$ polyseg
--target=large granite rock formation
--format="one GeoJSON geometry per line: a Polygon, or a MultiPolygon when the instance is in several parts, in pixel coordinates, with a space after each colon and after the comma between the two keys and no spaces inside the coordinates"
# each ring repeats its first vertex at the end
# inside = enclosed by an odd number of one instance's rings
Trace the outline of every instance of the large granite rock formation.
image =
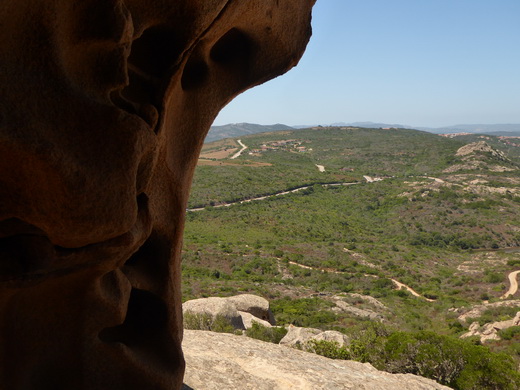
{"type": "Polygon", "coordinates": [[[245,389],[258,390],[284,390],[288,389],[309,390],[325,389],[330,390],[439,390],[450,389],[431,380],[409,374],[392,374],[376,370],[373,366],[352,361],[334,360],[288,347],[264,342],[242,336],[202,331],[186,330],[183,344],[187,365],[184,390],[241,390],[245,389]]]}
{"type": "Polygon", "coordinates": [[[267,327],[275,326],[275,320],[268,300],[262,297],[251,294],[243,294],[226,298],[216,297],[201,298],[187,301],[182,305],[183,313],[190,313],[196,315],[208,315],[214,319],[221,317],[227,320],[236,330],[242,330],[251,328],[255,322],[267,327]]]}
{"type": "Polygon", "coordinates": [[[185,317],[189,314],[198,315],[206,315],[213,319],[220,317],[226,320],[232,325],[234,329],[242,330],[246,329],[242,317],[234,304],[225,298],[217,297],[209,297],[207,298],[203,298],[191,300],[186,302],[182,305],[183,313],[185,317]]]}
{"type": "Polygon", "coordinates": [[[0,389],[65,389],[178,389],[182,384],[184,362],[181,349],[182,329],[179,261],[186,203],[197,157],[207,131],[218,111],[241,91],[279,75],[295,65],[302,54],[310,35],[310,13],[314,0],[154,0],[5,0],[0,3],[0,332],[0,389]]]}

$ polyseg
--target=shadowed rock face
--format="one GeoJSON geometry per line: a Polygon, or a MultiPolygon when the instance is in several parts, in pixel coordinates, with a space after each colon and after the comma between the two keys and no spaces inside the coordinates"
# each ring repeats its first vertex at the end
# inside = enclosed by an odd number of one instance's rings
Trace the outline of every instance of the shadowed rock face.
{"type": "Polygon", "coordinates": [[[182,326],[180,292],[180,250],[187,197],[197,157],[207,131],[218,111],[241,91],[279,75],[298,63],[310,35],[310,12],[314,0],[154,0],[4,0],[0,5],[0,239],[0,389],[173,389],[181,386],[184,364],[181,350],[182,326]]]}

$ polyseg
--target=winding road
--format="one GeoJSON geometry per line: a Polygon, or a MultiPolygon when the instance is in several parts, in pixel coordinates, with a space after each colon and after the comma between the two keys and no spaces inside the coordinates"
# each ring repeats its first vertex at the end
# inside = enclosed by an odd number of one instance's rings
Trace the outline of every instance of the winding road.
{"type": "Polygon", "coordinates": [[[425,297],[421,295],[414,290],[410,287],[394,279],[390,278],[391,281],[396,285],[398,290],[405,289],[409,292],[414,296],[422,298],[429,302],[434,302],[435,300],[425,297]]]}
{"type": "MultiPolygon", "coordinates": [[[[392,278],[389,278],[397,287],[398,290],[405,289],[409,292],[414,296],[424,299],[429,302],[435,302],[435,300],[423,296],[418,293],[410,287],[392,278]]],[[[306,269],[319,271],[323,273],[327,272],[332,273],[341,274],[352,273],[334,270],[327,268],[321,268],[313,267],[301,264],[293,261],[289,261],[289,265],[290,264],[306,269]]],[[[377,275],[364,274],[364,276],[377,278],[377,275]]],[[[520,273],[520,271],[516,272],[520,273]]]]}
{"type": "Polygon", "coordinates": [[[230,158],[232,160],[238,158],[248,147],[244,144],[243,144],[241,140],[237,140],[237,141],[242,148],[237,152],[230,158]]]}
{"type": "MultiPolygon", "coordinates": [[[[227,203],[220,204],[213,206],[214,208],[227,207],[238,204],[248,203],[249,202],[263,200],[273,197],[285,195],[298,192],[309,188],[314,185],[305,185],[307,186],[298,187],[294,189],[290,190],[283,191],[272,194],[267,195],[249,199],[227,203]]],[[[360,184],[359,182],[349,182],[347,183],[335,183],[321,184],[321,186],[325,188],[329,187],[344,186],[349,186],[353,185],[360,184]]],[[[197,208],[187,209],[188,212],[196,212],[201,211],[206,209],[206,207],[197,208]]]]}
{"type": "Polygon", "coordinates": [[[517,277],[519,273],[520,275],[520,270],[512,272],[508,275],[509,283],[510,281],[510,287],[508,291],[501,297],[501,299],[505,299],[509,297],[509,296],[513,296],[518,290],[518,284],[517,277]]]}

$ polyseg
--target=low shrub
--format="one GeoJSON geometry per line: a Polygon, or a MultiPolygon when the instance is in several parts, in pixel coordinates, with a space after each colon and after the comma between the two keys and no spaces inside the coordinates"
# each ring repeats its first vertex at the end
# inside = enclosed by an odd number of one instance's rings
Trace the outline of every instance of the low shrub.
{"type": "Polygon", "coordinates": [[[520,389],[520,376],[511,357],[504,354],[491,352],[487,347],[472,344],[453,337],[439,335],[432,332],[421,331],[414,333],[396,332],[389,336],[385,345],[385,370],[396,373],[410,373],[433,379],[442,384],[461,390],[493,389],[510,390],[520,389]]]}
{"type": "Polygon", "coordinates": [[[235,330],[230,321],[226,318],[220,315],[214,317],[211,315],[206,313],[198,314],[199,313],[185,312],[183,318],[183,325],[184,329],[197,330],[201,330],[217,332],[222,333],[235,333],[235,330]]]}
{"type": "Polygon", "coordinates": [[[339,359],[346,360],[351,359],[351,355],[349,351],[346,347],[342,346],[336,341],[316,340],[310,340],[304,344],[304,349],[309,352],[315,353],[322,356],[333,359],[339,359]]]}
{"type": "Polygon", "coordinates": [[[520,335],[520,326],[514,326],[509,328],[500,330],[498,334],[502,339],[506,340],[510,340],[514,338],[518,338],[520,335]]]}
{"type": "Polygon", "coordinates": [[[282,327],[267,327],[253,321],[252,327],[245,331],[246,336],[263,341],[269,342],[273,343],[278,344],[285,335],[287,334],[288,330],[282,327]]]}

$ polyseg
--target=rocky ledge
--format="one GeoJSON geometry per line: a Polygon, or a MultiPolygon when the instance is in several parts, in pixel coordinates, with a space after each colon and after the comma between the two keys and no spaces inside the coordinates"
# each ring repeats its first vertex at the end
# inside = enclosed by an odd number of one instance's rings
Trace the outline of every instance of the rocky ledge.
{"type": "Polygon", "coordinates": [[[186,371],[183,390],[231,390],[235,389],[274,390],[296,389],[301,390],[314,390],[318,389],[337,390],[353,389],[358,390],[425,390],[450,389],[431,380],[409,374],[392,374],[380,371],[367,363],[329,359],[321,356],[280,345],[265,342],[241,336],[203,331],[185,330],[183,345],[186,362],[186,371]]]}

